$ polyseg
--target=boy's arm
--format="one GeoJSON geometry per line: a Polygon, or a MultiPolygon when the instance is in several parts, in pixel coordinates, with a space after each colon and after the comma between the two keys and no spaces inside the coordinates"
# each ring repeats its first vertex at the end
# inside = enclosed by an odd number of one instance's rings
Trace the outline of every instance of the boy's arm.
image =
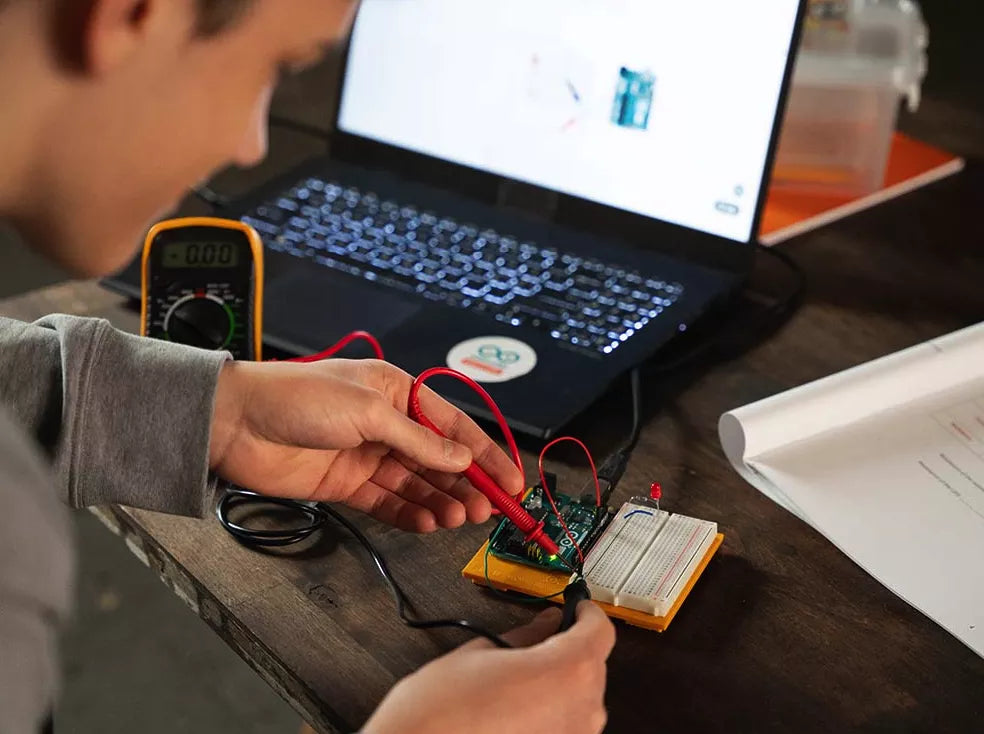
{"type": "Polygon", "coordinates": [[[104,320],[54,315],[31,324],[0,318],[0,404],[49,454],[57,491],[63,500],[74,507],[114,503],[179,514],[202,516],[211,497],[208,469],[209,438],[216,383],[228,355],[137,337],[117,330],[104,320]]]}
{"type": "Polygon", "coordinates": [[[55,497],[51,490],[49,473],[37,448],[0,408],[0,732],[38,732],[44,717],[50,712],[56,693],[58,679],[57,638],[59,627],[67,615],[71,592],[71,532],[66,509],[55,497]]]}

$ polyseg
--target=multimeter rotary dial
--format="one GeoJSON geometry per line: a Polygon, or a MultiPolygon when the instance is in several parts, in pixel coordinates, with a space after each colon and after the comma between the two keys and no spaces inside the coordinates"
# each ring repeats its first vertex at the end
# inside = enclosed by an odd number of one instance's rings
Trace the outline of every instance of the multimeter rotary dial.
{"type": "Polygon", "coordinates": [[[256,231],[239,221],[210,218],[185,218],[158,223],[150,230],[144,244],[141,279],[141,333],[145,336],[204,349],[227,351],[237,360],[261,360],[263,281],[263,246],[256,231]]]}
{"type": "Polygon", "coordinates": [[[220,297],[209,294],[191,294],[177,300],[166,313],[163,325],[167,338],[171,341],[211,350],[225,349],[234,336],[236,323],[234,314],[220,297]]]}

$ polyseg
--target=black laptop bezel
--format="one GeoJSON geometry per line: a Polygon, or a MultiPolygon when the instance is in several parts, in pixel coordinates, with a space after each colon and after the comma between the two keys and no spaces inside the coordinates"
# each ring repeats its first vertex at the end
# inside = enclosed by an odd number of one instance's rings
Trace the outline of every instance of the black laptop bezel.
{"type": "Polygon", "coordinates": [[[528,183],[423,154],[344,131],[340,128],[341,100],[344,94],[352,36],[350,31],[342,49],[335,103],[335,115],[330,144],[330,157],[348,163],[389,172],[433,187],[448,189],[448,182],[453,182],[455,192],[489,205],[497,206],[503,186],[521,186],[536,198],[556,197],[556,206],[546,219],[563,227],[603,237],[613,237],[632,246],[689,261],[711,269],[724,271],[744,278],[751,270],[785,111],[802,31],[806,0],[799,0],[777,104],[775,120],[767,148],[749,239],[742,242],[619,209],[578,197],[533,186],[528,183]]]}

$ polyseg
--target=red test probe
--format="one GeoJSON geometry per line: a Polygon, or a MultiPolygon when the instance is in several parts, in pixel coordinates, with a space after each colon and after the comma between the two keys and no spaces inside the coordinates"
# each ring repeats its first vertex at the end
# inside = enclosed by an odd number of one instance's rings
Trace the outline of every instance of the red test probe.
{"type": "MultiPolygon", "coordinates": [[[[550,537],[544,534],[544,522],[535,520],[516,499],[500,488],[490,476],[474,462],[462,473],[475,488],[489,499],[490,503],[518,527],[524,534],[526,542],[535,542],[548,554],[563,560],[558,547],[550,537]]],[[[439,375],[452,377],[466,384],[481,397],[492,412],[506,437],[514,462],[522,473],[522,466],[515,443],[504,416],[489,394],[476,382],[467,376],[453,369],[438,367],[423,371],[413,382],[409,395],[408,414],[419,423],[439,435],[444,436],[443,432],[423,413],[420,403],[419,391],[427,379],[439,375]]]]}

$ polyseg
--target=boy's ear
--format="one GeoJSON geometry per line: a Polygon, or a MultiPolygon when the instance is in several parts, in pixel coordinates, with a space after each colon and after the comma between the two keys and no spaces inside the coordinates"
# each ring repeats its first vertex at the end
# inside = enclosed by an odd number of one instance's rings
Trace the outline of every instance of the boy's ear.
{"type": "Polygon", "coordinates": [[[54,11],[52,15],[59,58],[69,67],[84,74],[100,75],[126,63],[140,47],[156,14],[168,13],[167,5],[173,4],[174,0],[53,0],[54,11]]]}
{"type": "Polygon", "coordinates": [[[146,30],[146,22],[154,0],[87,0],[89,12],[83,32],[84,53],[83,60],[85,71],[97,75],[101,75],[122,65],[139,49],[146,30]]]}

